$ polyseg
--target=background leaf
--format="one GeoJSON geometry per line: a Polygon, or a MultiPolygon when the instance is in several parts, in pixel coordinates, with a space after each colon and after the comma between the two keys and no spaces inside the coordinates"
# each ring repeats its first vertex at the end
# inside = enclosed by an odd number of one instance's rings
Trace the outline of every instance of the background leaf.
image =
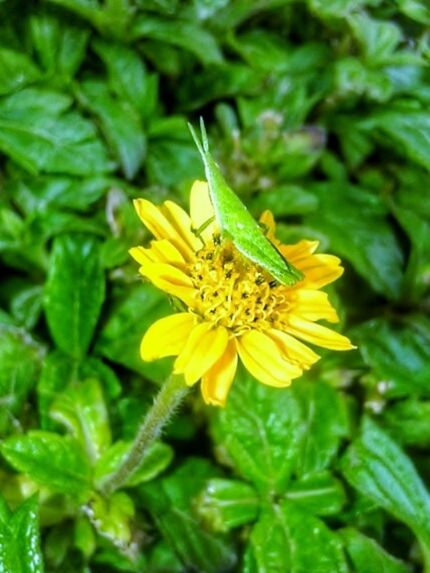
{"type": "Polygon", "coordinates": [[[357,573],[379,573],[381,570],[387,573],[406,573],[410,570],[405,564],[386,553],[373,539],[369,538],[354,529],[350,528],[341,531],[342,538],[344,539],[347,551],[350,556],[357,573]]]}
{"type": "Polygon", "coordinates": [[[353,486],[376,502],[399,519],[405,522],[423,538],[427,540],[430,532],[427,518],[430,505],[430,497],[410,460],[390,438],[374,423],[370,419],[366,419],[360,437],[352,444],[343,460],[343,471],[348,480],[353,486]]]}
{"type": "Polygon", "coordinates": [[[206,486],[199,497],[198,508],[199,514],[216,530],[223,531],[254,521],[258,514],[259,499],[254,489],[248,484],[243,482],[218,478],[214,478],[207,482],[206,486]]]}
{"type": "Polygon", "coordinates": [[[162,533],[170,542],[181,559],[186,565],[212,572],[231,568],[235,563],[235,557],[231,550],[219,534],[213,535],[203,527],[197,519],[190,503],[191,498],[198,493],[205,481],[212,473],[210,465],[204,460],[190,458],[187,462],[179,468],[170,476],[158,483],[150,484],[140,488],[140,494],[154,516],[162,533]]]}
{"type": "Polygon", "coordinates": [[[24,54],[3,47],[0,51],[0,95],[5,95],[34,82],[39,78],[40,72],[34,63],[24,54]]]}
{"type": "Polygon", "coordinates": [[[218,413],[214,428],[217,440],[227,452],[232,464],[240,475],[253,482],[259,491],[275,493],[281,490],[294,470],[300,451],[301,416],[300,404],[292,392],[281,392],[257,383],[248,375],[242,372],[230,394],[227,406],[218,413]]]}
{"type": "Polygon", "coordinates": [[[83,356],[89,347],[99,315],[105,294],[105,284],[99,258],[99,244],[93,237],[63,235],[57,238],[54,244],[51,263],[51,267],[45,294],[45,310],[51,333],[58,347],[67,354],[75,358],[83,356]]]}
{"type": "Polygon", "coordinates": [[[52,433],[35,430],[24,436],[12,436],[2,442],[1,451],[6,460],[15,468],[27,474],[37,482],[50,488],[83,497],[88,493],[90,485],[90,471],[88,461],[79,445],[75,440],[52,433]]]}
{"type": "Polygon", "coordinates": [[[294,392],[301,404],[303,413],[303,427],[301,431],[301,441],[298,456],[296,471],[299,476],[304,476],[326,469],[339,447],[341,440],[348,435],[348,421],[345,403],[341,398],[340,394],[328,385],[321,382],[303,382],[294,388],[294,392]]]}
{"type": "Polygon", "coordinates": [[[98,380],[89,378],[78,385],[71,386],[57,397],[50,410],[50,414],[53,419],[65,426],[86,451],[88,458],[95,462],[111,444],[111,434],[107,410],[101,386],[98,380]]]}
{"type": "Polygon", "coordinates": [[[43,573],[44,569],[43,564],[43,560],[40,547],[40,539],[38,517],[38,503],[36,498],[32,497],[20,506],[13,515],[6,510],[0,518],[0,566],[5,573],[11,572],[22,573],[43,573]]]}
{"type": "Polygon", "coordinates": [[[363,324],[357,331],[358,342],[365,361],[370,365],[381,379],[387,381],[387,393],[394,395],[416,395],[429,393],[427,372],[428,368],[428,342],[430,335],[430,325],[425,317],[411,317],[407,322],[388,321],[383,319],[371,321],[363,324]]]}
{"type": "Polygon", "coordinates": [[[30,89],[16,93],[4,98],[0,101],[0,150],[12,158],[25,169],[32,173],[43,171],[54,173],[65,173],[75,175],[89,175],[108,172],[112,167],[102,143],[97,137],[94,126],[76,111],[66,111],[72,102],[59,93],[30,89]]]}
{"type": "Polygon", "coordinates": [[[141,124],[141,119],[135,109],[126,102],[116,100],[110,95],[106,84],[95,80],[89,80],[81,85],[82,94],[81,98],[85,106],[97,116],[116,156],[127,179],[131,179],[135,176],[142,164],[146,150],[146,139],[141,124]]]}
{"type": "Polygon", "coordinates": [[[12,326],[0,325],[0,397],[2,405],[0,416],[0,433],[5,432],[13,420],[21,411],[28,395],[36,383],[43,355],[43,350],[29,335],[26,331],[12,326]]]}
{"type": "Polygon", "coordinates": [[[264,570],[268,572],[279,571],[280,566],[285,571],[292,570],[303,573],[313,569],[322,573],[346,572],[347,568],[341,548],[340,540],[326,528],[324,524],[315,518],[303,513],[295,506],[286,501],[279,507],[275,506],[263,513],[251,533],[250,540],[246,555],[244,570],[248,573],[264,570]],[[306,534],[307,544],[301,543],[301,536],[306,534]]]}

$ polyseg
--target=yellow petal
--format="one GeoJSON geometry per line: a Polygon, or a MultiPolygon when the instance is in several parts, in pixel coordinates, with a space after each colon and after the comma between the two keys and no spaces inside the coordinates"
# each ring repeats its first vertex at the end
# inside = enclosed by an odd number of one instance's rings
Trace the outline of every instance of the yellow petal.
{"type": "Polygon", "coordinates": [[[237,339],[237,347],[240,358],[247,369],[254,377],[263,383],[271,386],[280,387],[284,387],[290,385],[291,379],[302,375],[302,369],[284,359],[283,353],[278,345],[267,335],[258,331],[253,330],[247,332],[237,339]]]}
{"type": "Polygon", "coordinates": [[[168,293],[179,298],[189,306],[194,306],[195,297],[195,291],[190,277],[181,270],[171,265],[163,263],[154,263],[148,262],[138,269],[141,274],[149,279],[154,285],[168,293]]]}
{"type": "Polygon", "coordinates": [[[319,241],[302,240],[297,243],[293,245],[282,245],[278,248],[282,254],[287,260],[300,268],[299,263],[302,260],[312,255],[319,245],[319,241]]]}
{"type": "Polygon", "coordinates": [[[177,313],[160,319],[150,326],[143,338],[140,347],[140,353],[143,360],[149,361],[168,356],[173,356],[177,355],[181,352],[196,321],[195,317],[189,313],[177,313]]]}
{"type": "Polygon", "coordinates": [[[183,266],[185,262],[183,256],[169,240],[156,240],[151,242],[151,246],[148,249],[141,246],[131,248],[128,253],[138,262],[142,265],[149,263],[156,263],[156,262],[172,264],[183,266]]]}
{"type": "Polygon", "coordinates": [[[227,330],[223,327],[216,327],[215,329],[211,323],[204,322],[194,327],[183,350],[175,362],[174,369],[175,374],[184,374],[185,380],[187,385],[191,385],[198,381],[221,357],[225,350],[228,342],[228,337],[227,330]]]}
{"type": "Polygon", "coordinates": [[[283,353],[293,364],[297,364],[300,368],[309,369],[311,365],[318,361],[320,357],[315,352],[292,336],[282,331],[275,329],[271,329],[268,334],[280,347],[283,353]]]}
{"type": "Polygon", "coordinates": [[[344,270],[341,266],[341,260],[333,255],[319,254],[314,255],[300,262],[298,266],[306,276],[303,282],[307,286],[318,289],[334,281],[342,275],[344,270]]]}
{"type": "Polygon", "coordinates": [[[161,210],[149,201],[145,199],[134,199],[134,204],[137,214],[148,229],[157,239],[167,239],[171,241],[184,257],[187,261],[193,259],[193,250],[183,237],[166,217],[161,210]]]}
{"type": "Polygon", "coordinates": [[[321,347],[339,351],[348,350],[355,348],[351,343],[348,338],[328,328],[301,318],[294,315],[290,315],[288,320],[289,324],[285,327],[285,331],[301,339],[321,347]]]}
{"type": "Polygon", "coordinates": [[[203,240],[210,240],[213,234],[217,232],[217,227],[214,219],[215,213],[210,199],[208,182],[204,181],[195,181],[191,189],[190,200],[190,212],[193,229],[198,230],[207,225],[200,233],[203,240]],[[207,223],[213,219],[211,223],[207,223]]]}
{"type": "Polygon", "coordinates": [[[237,367],[238,360],[236,346],[234,340],[230,340],[224,352],[221,357],[206,373],[202,378],[201,389],[205,403],[220,406],[224,406],[227,396],[234,379],[237,367]]]}
{"type": "Polygon", "coordinates": [[[322,320],[326,320],[330,322],[338,322],[339,319],[336,311],[329,302],[327,293],[317,290],[300,288],[292,293],[292,307],[289,312],[291,312],[307,320],[313,321],[322,320]]]}
{"type": "Polygon", "coordinates": [[[183,265],[185,262],[183,257],[176,247],[168,240],[160,240],[156,241],[152,241],[150,249],[157,261],[166,263],[171,264],[179,265],[183,265]]]}
{"type": "Polygon", "coordinates": [[[201,248],[201,243],[197,237],[192,232],[192,225],[190,216],[178,205],[171,201],[166,201],[161,208],[163,213],[181,238],[183,242],[187,244],[192,251],[195,251],[201,248]]]}
{"type": "Polygon", "coordinates": [[[144,264],[155,262],[154,257],[152,251],[141,246],[136,246],[138,247],[133,247],[128,250],[129,254],[141,265],[146,265],[144,264]]]}

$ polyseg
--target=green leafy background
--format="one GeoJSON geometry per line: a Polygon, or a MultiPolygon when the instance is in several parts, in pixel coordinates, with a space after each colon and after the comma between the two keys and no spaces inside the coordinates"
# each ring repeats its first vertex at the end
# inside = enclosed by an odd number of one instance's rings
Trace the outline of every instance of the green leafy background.
{"type": "Polygon", "coordinates": [[[430,9],[426,0],[4,0],[0,1],[0,303],[0,569],[6,573],[179,572],[186,571],[263,573],[430,573],[430,497],[428,493],[430,429],[430,115],[430,9]],[[196,389],[125,489],[106,499],[96,492],[127,452],[138,423],[172,364],[167,360],[148,365],[137,354],[142,333],[154,320],[171,312],[168,298],[140,280],[127,249],[150,239],[133,211],[131,199],[144,196],[156,202],[170,198],[186,206],[191,182],[203,172],[186,124],[204,116],[214,153],[228,180],[256,216],[267,207],[276,214],[282,240],[319,239],[321,250],[341,255],[347,272],[329,292],[342,314],[342,328],[359,348],[344,354],[327,353],[311,372],[285,391],[263,387],[240,370],[225,410],[206,407],[196,389]]]}

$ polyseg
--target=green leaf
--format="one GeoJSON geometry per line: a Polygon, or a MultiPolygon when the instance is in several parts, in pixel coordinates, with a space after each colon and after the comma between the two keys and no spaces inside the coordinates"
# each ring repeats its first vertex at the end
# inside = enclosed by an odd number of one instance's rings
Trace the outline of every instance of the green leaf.
{"type": "Polygon", "coordinates": [[[408,235],[411,242],[412,246],[405,275],[404,288],[403,286],[404,297],[407,301],[418,302],[429,289],[429,283],[428,279],[430,268],[430,261],[428,255],[430,248],[430,222],[425,214],[421,210],[416,211],[395,205],[393,209],[397,219],[408,235]]]}
{"type": "Polygon", "coordinates": [[[0,399],[1,403],[0,414],[0,433],[4,432],[14,417],[20,413],[26,399],[36,382],[41,365],[43,354],[42,348],[36,343],[26,331],[7,325],[0,325],[0,399]]]}
{"type": "Polygon", "coordinates": [[[134,14],[134,10],[129,1],[130,0],[108,0],[104,5],[99,5],[98,0],[48,0],[49,2],[63,7],[71,11],[89,22],[105,36],[112,37],[116,39],[120,38],[124,40],[129,40],[129,33],[130,21],[134,14]]]}
{"type": "Polygon", "coordinates": [[[90,471],[88,461],[81,447],[74,439],[49,432],[34,430],[23,436],[12,436],[3,441],[0,447],[4,458],[18,471],[28,474],[34,481],[55,491],[76,495],[83,499],[87,496],[90,485],[90,471]]]}
{"type": "Polygon", "coordinates": [[[387,109],[374,114],[360,123],[360,127],[377,139],[381,140],[383,144],[394,149],[401,158],[405,156],[414,162],[428,170],[430,162],[430,119],[427,113],[423,111],[406,107],[403,109],[399,105],[398,109],[387,109]]]}
{"type": "Polygon", "coordinates": [[[269,573],[276,573],[280,571],[294,571],[294,573],[308,573],[312,571],[320,573],[347,573],[348,569],[343,554],[340,540],[318,519],[309,515],[290,502],[285,501],[278,505],[266,508],[262,513],[259,520],[252,530],[245,556],[244,573],[258,573],[262,571],[269,573]]]}
{"type": "Polygon", "coordinates": [[[96,38],[92,45],[96,52],[101,58],[107,69],[109,85],[112,92],[114,93],[122,100],[128,101],[133,107],[139,111],[144,118],[149,118],[154,111],[156,105],[157,87],[157,83],[156,76],[147,72],[144,62],[138,52],[118,43],[106,42],[96,38]]]}
{"type": "MultiPolygon", "coordinates": [[[[393,96],[393,86],[387,74],[375,69],[367,67],[358,59],[351,56],[337,59],[334,65],[336,93],[341,97],[350,102],[355,100],[362,96],[377,102],[386,102],[393,96]]],[[[337,124],[339,117],[336,117],[335,123],[337,124]]]]}
{"type": "Polygon", "coordinates": [[[79,365],[79,378],[82,380],[93,377],[98,379],[109,398],[114,399],[120,395],[122,391],[121,383],[115,371],[109,366],[94,356],[88,356],[79,365]]]}
{"type": "Polygon", "coordinates": [[[428,383],[430,372],[430,352],[429,348],[430,334],[430,321],[424,317],[418,316],[412,316],[404,320],[388,320],[384,318],[375,319],[364,323],[355,331],[354,336],[364,360],[372,369],[375,375],[385,382],[384,392],[387,396],[430,395],[428,383]]]}
{"type": "Polygon", "coordinates": [[[102,221],[96,219],[86,218],[80,216],[69,212],[51,211],[47,211],[40,214],[34,222],[34,235],[40,234],[46,240],[56,237],[57,235],[70,234],[78,235],[83,234],[95,235],[101,238],[105,232],[105,226],[102,221]]]}
{"type": "Polygon", "coordinates": [[[349,15],[348,22],[354,35],[359,42],[363,50],[365,58],[374,66],[391,63],[393,55],[397,47],[403,38],[401,28],[394,22],[378,20],[373,19],[363,12],[358,12],[349,15]]]}
{"type": "Polygon", "coordinates": [[[186,182],[188,186],[190,181],[202,175],[202,170],[199,163],[197,151],[191,140],[185,119],[181,116],[171,116],[171,117],[153,120],[148,131],[149,144],[146,165],[150,182],[156,185],[178,186],[180,182],[186,182]]]}
{"type": "Polygon", "coordinates": [[[384,425],[393,437],[402,445],[426,448],[430,446],[430,400],[422,401],[412,398],[407,400],[397,401],[389,404],[382,414],[384,425]]]}
{"type": "Polygon", "coordinates": [[[214,471],[207,460],[196,458],[188,458],[187,461],[166,478],[140,487],[139,492],[144,502],[149,509],[157,525],[164,537],[174,549],[183,562],[184,566],[209,573],[214,573],[231,570],[236,562],[236,558],[231,548],[220,534],[213,535],[202,525],[193,509],[193,500],[203,488],[206,481],[214,476],[214,471]]]}
{"type": "Polygon", "coordinates": [[[131,526],[131,520],[135,513],[133,500],[123,492],[116,492],[108,499],[98,495],[92,497],[90,504],[90,508],[89,513],[92,521],[100,535],[108,539],[115,545],[125,551],[131,540],[132,533],[131,526]]]}
{"type": "Polygon", "coordinates": [[[74,532],[74,545],[85,557],[87,560],[91,557],[95,550],[97,545],[96,540],[96,534],[93,528],[90,523],[86,517],[76,518],[74,532]]]}
{"type": "Polygon", "coordinates": [[[107,157],[105,148],[97,136],[94,125],[76,111],[66,111],[71,104],[71,100],[61,94],[33,89],[27,89],[0,100],[0,151],[9,156],[24,168],[32,173],[42,171],[75,175],[92,175],[111,171],[112,165],[107,157]]]}
{"type": "Polygon", "coordinates": [[[333,0],[329,3],[325,2],[325,0],[308,0],[308,3],[311,9],[316,12],[317,15],[323,18],[342,18],[348,15],[350,12],[358,10],[359,8],[368,4],[376,4],[380,3],[380,0],[333,0]]]}
{"type": "Polygon", "coordinates": [[[13,296],[10,306],[12,314],[18,324],[23,327],[29,330],[33,329],[38,321],[42,310],[43,300],[43,290],[40,285],[36,285],[23,288],[13,296]]]}
{"type": "Polygon", "coordinates": [[[302,406],[304,428],[302,429],[296,471],[299,476],[305,476],[326,469],[336,454],[342,439],[348,436],[348,422],[345,402],[340,393],[330,386],[322,382],[302,380],[293,386],[292,390],[302,406]]]}
{"type": "Polygon", "coordinates": [[[154,572],[165,571],[171,573],[183,573],[183,567],[181,562],[168,543],[161,541],[153,547],[150,556],[149,569],[154,572]]]}
{"type": "Polygon", "coordinates": [[[295,468],[300,455],[302,423],[300,403],[294,393],[289,389],[276,389],[258,383],[242,370],[229,394],[227,406],[218,412],[215,420],[214,431],[218,446],[221,450],[225,451],[238,473],[253,483],[260,492],[281,493],[295,468]]]}
{"type": "MultiPolygon", "coordinates": [[[[37,389],[38,393],[39,414],[41,419],[40,424],[42,429],[49,430],[56,429],[57,425],[53,423],[50,413],[51,407],[54,402],[68,386],[73,384],[77,385],[83,380],[90,378],[95,378],[93,384],[97,385],[101,384],[111,398],[117,398],[121,391],[119,382],[114,372],[105,364],[94,357],[89,357],[79,363],[79,364],[61,351],[55,350],[49,354],[43,363],[43,366],[37,389]]],[[[106,432],[101,433],[106,437],[106,432]]]]}
{"type": "Polygon", "coordinates": [[[345,528],[340,532],[347,551],[352,561],[355,573],[408,573],[411,569],[404,563],[390,555],[372,539],[364,535],[352,528],[345,528]]]}
{"type": "Polygon", "coordinates": [[[0,517],[0,570],[5,573],[43,573],[44,569],[42,555],[40,547],[40,539],[38,517],[38,505],[37,498],[34,496],[21,504],[13,515],[6,508],[7,512],[0,517]]]}
{"type": "Polygon", "coordinates": [[[146,139],[142,128],[140,116],[135,109],[127,102],[114,99],[110,94],[107,86],[104,82],[97,80],[88,80],[80,84],[80,97],[85,107],[95,114],[100,121],[102,129],[116,156],[127,179],[133,179],[141,166],[146,152],[146,139]]]}
{"type": "Polygon", "coordinates": [[[94,463],[107,449],[111,443],[111,434],[107,409],[101,386],[98,380],[91,378],[80,383],[74,384],[61,393],[56,399],[50,410],[51,417],[69,430],[71,434],[81,445],[90,460],[94,463]]]}
{"type": "Polygon", "coordinates": [[[187,110],[196,110],[204,108],[205,104],[222,99],[237,96],[254,94],[259,91],[262,87],[266,74],[237,62],[229,62],[220,67],[211,67],[184,79],[184,84],[179,87],[179,96],[182,106],[187,110]]]}
{"type": "Polygon", "coordinates": [[[105,296],[105,281],[99,258],[99,245],[96,240],[88,236],[72,235],[63,235],[55,238],[51,259],[50,270],[46,286],[45,297],[45,311],[51,334],[58,347],[71,357],[80,358],[86,353],[91,342],[105,296]]]}
{"type": "Polygon", "coordinates": [[[129,288],[123,296],[115,301],[112,311],[101,331],[100,336],[97,341],[96,350],[103,356],[114,362],[125,366],[144,375],[153,381],[160,382],[164,380],[171,369],[168,361],[164,360],[153,363],[146,363],[140,358],[139,351],[140,342],[147,328],[154,322],[168,313],[170,309],[168,301],[159,291],[148,285],[140,285],[133,288],[129,288]]]}
{"type": "Polygon", "coordinates": [[[259,498],[255,490],[247,483],[236,480],[216,478],[209,480],[204,489],[199,496],[196,504],[199,514],[212,529],[223,532],[235,527],[246,524],[253,521],[257,518],[260,502],[259,498]]]}
{"type": "Polygon", "coordinates": [[[280,72],[290,72],[290,59],[289,55],[291,47],[277,36],[263,29],[256,29],[245,33],[241,34],[236,38],[233,37],[230,43],[235,50],[252,66],[266,71],[271,74],[274,70],[280,72]]]}
{"type": "Polygon", "coordinates": [[[386,218],[386,211],[379,199],[364,190],[352,186],[342,181],[313,185],[312,190],[320,200],[320,208],[316,214],[307,218],[306,223],[328,237],[330,243],[330,247],[342,257],[350,261],[359,274],[364,277],[376,291],[394,299],[400,295],[402,277],[403,255],[393,230],[386,218]],[[357,212],[361,212],[361,216],[357,218],[357,212]]]}
{"type": "Polygon", "coordinates": [[[51,528],[45,536],[43,546],[43,552],[48,566],[53,567],[57,567],[64,566],[71,543],[71,531],[65,522],[58,524],[55,528],[51,528]]]}
{"type": "Polygon", "coordinates": [[[315,515],[334,515],[340,511],[345,502],[346,498],[342,484],[337,480],[328,472],[321,472],[314,474],[310,474],[299,480],[295,481],[288,485],[285,493],[285,497],[296,504],[308,513],[315,515]]]}
{"type": "Polygon", "coordinates": [[[77,375],[77,365],[71,357],[59,350],[55,350],[49,354],[44,361],[41,375],[39,379],[37,388],[38,396],[38,406],[40,418],[40,427],[45,430],[54,429],[54,425],[49,415],[51,405],[57,396],[77,375]]]}
{"type": "Polygon", "coordinates": [[[131,33],[133,39],[147,38],[165,43],[174,45],[189,51],[204,64],[220,64],[223,60],[222,54],[213,36],[207,31],[198,25],[186,21],[182,21],[178,19],[170,21],[153,15],[146,14],[137,17],[134,21],[131,33]]]}
{"type": "Polygon", "coordinates": [[[257,214],[261,214],[264,210],[269,209],[275,217],[289,215],[300,215],[314,212],[318,207],[318,201],[314,194],[309,192],[297,185],[282,185],[266,191],[259,193],[255,198],[250,201],[250,209],[257,214]]]}
{"type": "Polygon", "coordinates": [[[0,49],[0,95],[5,95],[21,89],[26,85],[33,83],[40,78],[40,72],[31,59],[24,54],[4,47],[0,49]]]}
{"type": "MultiPolygon", "coordinates": [[[[124,485],[130,487],[152,480],[169,466],[173,458],[173,451],[171,447],[166,444],[159,442],[155,442],[147,451],[143,460],[133,474],[124,485]]],[[[103,486],[103,482],[117,469],[130,450],[131,442],[116,441],[100,458],[95,467],[95,481],[99,484],[99,488],[103,486]]]]}
{"type": "Polygon", "coordinates": [[[45,70],[49,73],[70,78],[77,72],[85,56],[87,43],[89,36],[89,30],[82,26],[60,18],[47,10],[40,9],[29,18],[31,36],[37,57],[45,70]]]}
{"type": "Polygon", "coordinates": [[[365,419],[361,434],[348,449],[342,463],[343,473],[352,486],[396,517],[407,524],[419,536],[430,539],[430,527],[428,517],[430,509],[430,497],[413,464],[396,443],[381,429],[369,419],[365,419]]]}
{"type": "Polygon", "coordinates": [[[430,25],[430,10],[425,0],[397,0],[397,4],[401,12],[405,14],[410,18],[420,23],[430,25]]]}
{"type": "Polygon", "coordinates": [[[28,176],[20,171],[14,179],[9,179],[7,191],[9,195],[27,215],[32,215],[38,212],[44,212],[54,209],[63,209],[86,210],[104,195],[109,187],[120,183],[113,179],[102,176],[97,176],[84,179],[57,175],[51,176],[46,175],[36,177],[28,176]]]}

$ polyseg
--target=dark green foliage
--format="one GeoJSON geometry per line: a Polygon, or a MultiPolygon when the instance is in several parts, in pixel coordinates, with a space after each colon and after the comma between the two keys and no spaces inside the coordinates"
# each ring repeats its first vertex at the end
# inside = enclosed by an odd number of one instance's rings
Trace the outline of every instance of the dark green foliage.
{"type": "Polygon", "coordinates": [[[0,570],[5,573],[180,573],[185,571],[262,573],[430,573],[430,513],[428,449],[430,445],[430,304],[430,99],[429,42],[430,8],[424,0],[2,0],[0,6],[0,570]],[[133,212],[132,198],[145,197],[157,203],[170,198],[186,207],[191,182],[204,174],[186,123],[204,116],[213,153],[228,182],[256,217],[267,208],[275,212],[282,240],[319,239],[322,251],[342,256],[347,272],[331,291],[342,320],[342,329],[359,348],[347,354],[325,353],[310,373],[283,390],[262,386],[240,370],[224,410],[204,406],[197,388],[123,490],[103,498],[100,489],[127,453],[138,423],[173,364],[170,359],[145,364],[138,355],[141,336],[152,322],[172,312],[169,299],[141,280],[127,249],[151,239],[133,212]]]}

